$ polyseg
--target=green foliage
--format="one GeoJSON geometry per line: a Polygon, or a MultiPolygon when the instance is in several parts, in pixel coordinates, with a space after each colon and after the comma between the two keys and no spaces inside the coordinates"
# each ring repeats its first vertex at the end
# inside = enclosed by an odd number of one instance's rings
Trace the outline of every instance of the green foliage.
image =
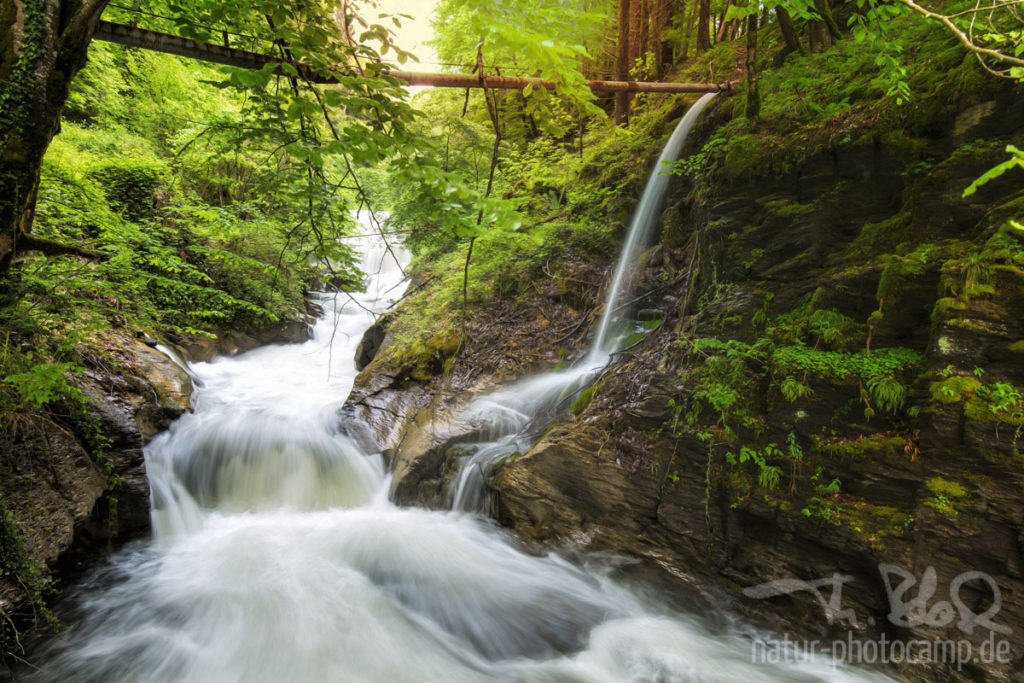
{"type": "Polygon", "coordinates": [[[84,396],[79,388],[67,381],[67,375],[80,369],[71,363],[44,363],[32,366],[26,372],[9,374],[3,378],[3,382],[15,391],[19,402],[12,408],[19,409],[26,407],[39,408],[49,403],[64,400],[85,401],[84,396]]]}
{"type": "MultiPolygon", "coordinates": [[[[778,348],[772,356],[772,364],[777,371],[788,370],[797,370],[833,380],[846,380],[853,379],[865,381],[875,377],[890,377],[902,372],[910,372],[919,367],[924,360],[924,356],[915,350],[899,347],[887,348],[851,353],[818,350],[801,345],[791,345],[778,348]]],[[[888,393],[893,388],[887,387],[888,393]]]]}
{"type": "Polygon", "coordinates": [[[872,405],[890,413],[895,413],[903,407],[907,391],[905,386],[891,376],[881,375],[873,375],[867,379],[866,383],[872,405]]]}
{"type": "Polygon", "coordinates": [[[854,335],[856,328],[856,324],[853,320],[834,309],[817,309],[812,314],[808,322],[808,326],[811,333],[821,338],[827,345],[841,345],[854,335]]]}
{"type": "Polygon", "coordinates": [[[800,382],[790,375],[783,380],[780,385],[780,390],[783,396],[788,402],[793,403],[803,399],[808,398],[814,395],[814,391],[808,386],[800,382]]]}
{"type": "Polygon", "coordinates": [[[758,487],[767,490],[774,490],[779,484],[783,471],[781,467],[768,463],[769,458],[781,458],[784,453],[772,442],[762,449],[757,449],[744,446],[740,448],[738,456],[732,452],[727,452],[725,457],[727,462],[732,465],[742,465],[750,462],[757,466],[758,473],[758,487]]]}
{"type": "Polygon", "coordinates": [[[563,2],[540,3],[517,0],[466,1],[444,0],[436,5],[433,23],[436,35],[434,44],[443,63],[476,64],[479,48],[484,67],[514,65],[519,69],[555,83],[554,97],[546,90],[527,87],[523,90],[524,112],[528,115],[537,114],[540,125],[550,127],[548,132],[559,132],[557,122],[564,102],[583,114],[602,117],[605,113],[593,104],[594,98],[579,67],[580,61],[589,57],[585,45],[599,43],[606,13],[589,9],[579,3],[563,2]]]}
{"type": "Polygon", "coordinates": [[[817,485],[815,488],[815,493],[819,496],[835,496],[840,492],[841,486],[841,481],[837,478],[833,478],[828,485],[817,485]]]}
{"type": "MultiPolygon", "coordinates": [[[[800,511],[803,515],[818,522],[837,526],[841,524],[841,514],[845,508],[837,503],[841,488],[841,481],[834,477],[828,485],[816,485],[815,490],[815,495],[809,498],[807,505],[800,511]]],[[[815,480],[820,476],[820,472],[815,475],[815,480]]]]}
{"type": "Polygon", "coordinates": [[[977,179],[970,184],[963,192],[963,196],[966,197],[973,195],[980,187],[993,180],[1001,176],[1014,168],[1019,168],[1024,169],[1024,151],[1012,145],[1006,146],[1006,153],[1011,155],[1009,159],[997,165],[990,169],[977,179]]]}

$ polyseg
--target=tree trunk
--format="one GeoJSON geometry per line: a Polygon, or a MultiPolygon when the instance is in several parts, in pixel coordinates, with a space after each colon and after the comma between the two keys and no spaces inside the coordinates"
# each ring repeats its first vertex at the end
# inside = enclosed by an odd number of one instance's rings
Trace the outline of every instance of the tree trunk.
{"type": "Polygon", "coordinates": [[[685,61],[688,56],[690,41],[693,31],[695,20],[698,12],[697,7],[699,0],[691,0],[688,13],[687,8],[686,0],[683,0],[683,12],[680,18],[680,25],[682,33],[682,38],[680,52],[680,62],[685,61]]]}
{"type": "Polygon", "coordinates": [[[641,28],[642,6],[645,0],[629,0],[629,68],[632,69],[636,63],[636,60],[640,57],[643,46],[641,42],[641,28]]]}
{"type": "Polygon", "coordinates": [[[781,5],[777,5],[775,9],[782,35],[786,45],[785,53],[792,52],[797,52],[801,54],[806,54],[806,51],[799,38],[792,18],[787,9],[781,5]]]}
{"type": "Polygon", "coordinates": [[[5,280],[12,263],[19,254],[29,251],[48,253],[83,253],[74,247],[35,238],[31,234],[43,156],[50,142],[59,129],[60,117],[73,78],[85,63],[87,48],[100,16],[109,0],[4,0],[0,12],[0,178],[0,281],[5,280]]]}
{"type": "Polygon", "coordinates": [[[732,22],[727,22],[724,17],[728,14],[728,10],[733,4],[732,0],[727,1],[725,11],[723,14],[723,19],[718,29],[715,39],[716,44],[725,40],[728,34],[727,31],[732,22]]]}
{"type": "MultiPolygon", "coordinates": [[[[629,66],[630,0],[619,0],[617,53],[616,66],[616,77],[620,80],[628,80],[629,72],[629,66]]],[[[624,125],[628,120],[628,113],[630,97],[628,92],[617,92],[615,96],[615,120],[617,125],[624,125]]]]}
{"type": "Polygon", "coordinates": [[[672,63],[673,53],[671,42],[664,38],[665,29],[668,23],[672,8],[672,0],[654,0],[652,11],[652,31],[657,78],[663,77],[666,67],[672,63]]]}
{"type": "Polygon", "coordinates": [[[759,114],[760,106],[760,98],[757,77],[757,48],[758,18],[757,13],[747,16],[746,51],[747,89],[746,98],[746,115],[749,121],[755,122],[759,114]]]}
{"type": "Polygon", "coordinates": [[[699,52],[704,52],[711,48],[711,25],[710,27],[711,17],[710,0],[694,0],[699,3],[697,34],[697,40],[696,45],[699,52]]]}
{"type": "Polygon", "coordinates": [[[832,43],[831,36],[824,21],[815,20],[808,22],[809,43],[811,52],[823,52],[829,48],[832,43]]]}
{"type": "Polygon", "coordinates": [[[814,0],[815,9],[822,18],[832,41],[838,41],[842,39],[842,34],[833,16],[829,0],[814,0]]]}
{"type": "Polygon", "coordinates": [[[643,67],[637,75],[640,79],[645,79],[649,76],[646,72],[647,54],[650,50],[650,32],[649,25],[650,21],[649,0],[634,0],[639,6],[639,13],[638,58],[643,67]]]}

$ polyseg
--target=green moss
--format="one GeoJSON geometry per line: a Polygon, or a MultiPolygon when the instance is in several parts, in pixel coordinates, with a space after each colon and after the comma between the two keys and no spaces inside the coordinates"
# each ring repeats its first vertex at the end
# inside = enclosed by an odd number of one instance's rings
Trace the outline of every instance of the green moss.
{"type": "Polygon", "coordinates": [[[881,434],[872,436],[853,439],[839,439],[824,441],[818,444],[821,451],[830,455],[848,459],[862,459],[868,457],[890,458],[905,455],[908,441],[905,437],[881,434]]]}
{"type": "Polygon", "coordinates": [[[1016,353],[1024,353],[1024,340],[1019,340],[1009,345],[1009,351],[1016,353]]]}
{"type": "Polygon", "coordinates": [[[954,297],[944,297],[937,300],[932,310],[931,317],[932,324],[938,324],[950,318],[953,313],[966,310],[968,306],[961,300],[954,297]]]}
{"type": "Polygon", "coordinates": [[[764,166],[769,150],[761,137],[753,135],[741,135],[729,140],[726,149],[724,160],[724,167],[729,176],[736,178],[754,173],[760,168],[764,166]]]}
{"type": "Polygon", "coordinates": [[[766,203],[766,206],[774,215],[786,217],[803,215],[815,211],[816,207],[816,203],[810,203],[806,204],[784,199],[772,200],[766,203]]]}
{"type": "Polygon", "coordinates": [[[574,402],[571,408],[573,415],[578,416],[588,407],[593,397],[596,387],[590,387],[581,392],[580,394],[574,402]]]}
{"type": "Polygon", "coordinates": [[[959,514],[954,505],[967,496],[966,490],[961,484],[938,477],[934,477],[926,482],[926,488],[934,495],[924,500],[923,504],[932,508],[949,517],[955,517],[959,514]]]}
{"type": "Polygon", "coordinates": [[[944,479],[940,477],[933,477],[926,482],[926,488],[933,494],[937,496],[944,496],[956,499],[963,498],[967,493],[965,488],[960,483],[944,479]]]}
{"type": "Polygon", "coordinates": [[[915,521],[913,515],[891,506],[873,504],[864,500],[843,495],[842,505],[834,506],[839,525],[849,529],[862,540],[868,543],[880,543],[883,539],[902,538],[915,521]]]}
{"type": "Polygon", "coordinates": [[[461,346],[462,338],[460,330],[452,328],[446,328],[432,334],[419,336],[410,341],[400,341],[389,346],[386,354],[373,362],[388,368],[398,376],[401,381],[411,380],[421,382],[429,381],[444,370],[446,361],[454,355],[461,346]]]}
{"type": "Polygon", "coordinates": [[[940,382],[934,382],[929,386],[932,399],[941,403],[946,404],[962,401],[974,395],[982,387],[982,383],[974,377],[966,376],[951,376],[940,382]]]}

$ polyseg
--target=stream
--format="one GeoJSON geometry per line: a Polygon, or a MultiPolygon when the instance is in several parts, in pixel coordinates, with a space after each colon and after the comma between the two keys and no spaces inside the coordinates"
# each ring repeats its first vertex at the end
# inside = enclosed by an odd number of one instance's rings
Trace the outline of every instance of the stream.
{"type": "MultiPolygon", "coordinates": [[[[753,631],[723,614],[699,615],[673,609],[654,589],[638,588],[616,579],[615,558],[527,554],[487,518],[483,482],[489,465],[524,445],[607,363],[615,343],[602,341],[609,325],[603,320],[595,347],[576,367],[536,377],[475,401],[472,407],[490,430],[457,479],[451,512],[397,507],[388,500],[389,479],[381,455],[362,452],[343,432],[336,416],[355,378],[354,350],[367,326],[400,295],[404,286],[401,266],[380,242],[365,243],[362,268],[369,274],[365,294],[316,295],[324,311],[307,343],[266,347],[190,367],[198,380],[193,409],[150,443],[145,453],[152,494],[153,538],[127,546],[67,592],[59,612],[68,629],[35,652],[33,681],[116,683],[121,682],[262,683],[527,681],[531,682],[846,681],[889,680],[877,674],[833,665],[826,657],[778,666],[751,662],[753,631]]],[[[615,287],[604,318],[615,315],[615,287]]],[[[395,249],[403,264],[409,255],[395,249]]]]}

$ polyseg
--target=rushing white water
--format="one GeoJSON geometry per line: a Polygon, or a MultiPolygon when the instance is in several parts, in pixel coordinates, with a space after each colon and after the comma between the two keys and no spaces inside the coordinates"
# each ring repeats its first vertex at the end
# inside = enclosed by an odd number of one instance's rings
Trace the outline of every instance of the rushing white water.
{"type": "MultiPolygon", "coordinates": [[[[269,347],[191,368],[199,380],[194,413],[183,417],[145,450],[153,494],[154,540],[131,545],[75,589],[64,608],[69,630],[32,657],[40,668],[28,679],[66,683],[401,683],[520,681],[534,683],[680,683],[694,681],[881,681],[881,677],[833,666],[823,659],[784,666],[752,663],[750,633],[654,605],[612,579],[606,565],[576,566],[555,555],[535,556],[520,552],[509,538],[478,515],[397,508],[386,499],[388,485],[379,455],[363,453],[339,431],[335,415],[355,376],[353,349],[373,317],[361,307],[380,310],[399,292],[400,268],[381,248],[370,247],[364,265],[373,275],[367,295],[320,299],[326,311],[306,344],[269,347]]],[[[513,400],[498,393],[474,405],[503,434],[531,434],[530,422],[559,407],[594,367],[583,366],[560,375],[545,375],[515,389],[518,410],[507,407],[513,400]]]]}

